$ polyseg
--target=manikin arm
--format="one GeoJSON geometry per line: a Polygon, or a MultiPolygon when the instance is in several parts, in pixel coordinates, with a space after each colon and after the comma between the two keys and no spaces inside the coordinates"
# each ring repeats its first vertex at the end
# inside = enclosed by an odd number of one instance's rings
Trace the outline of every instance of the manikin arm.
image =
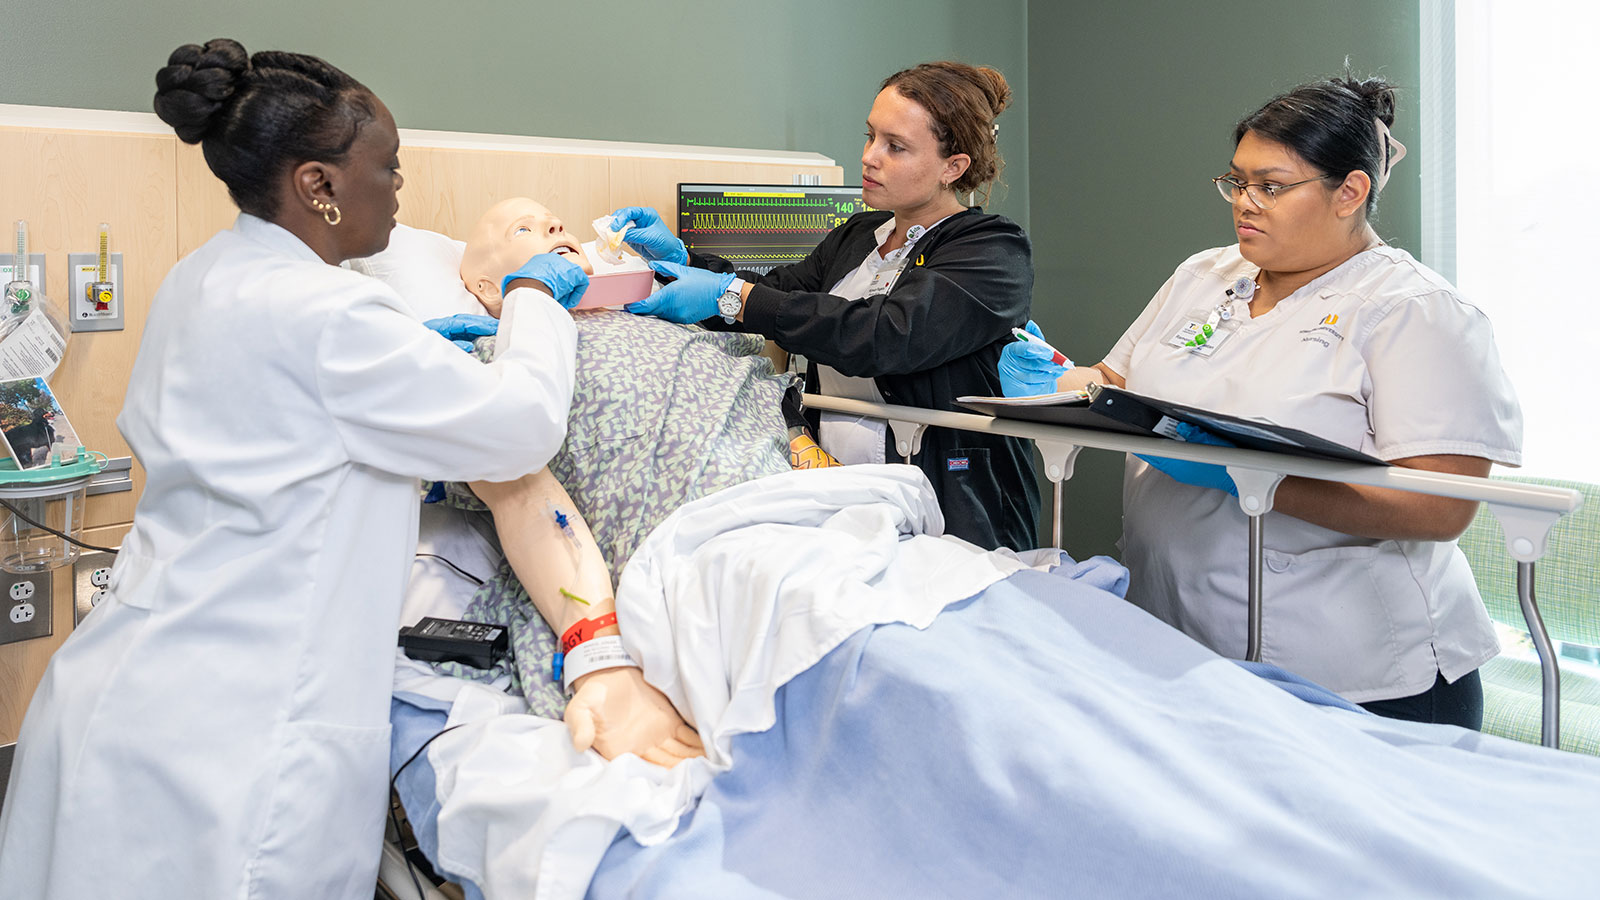
{"type": "MultiPolygon", "coordinates": [[[[559,637],[581,619],[594,619],[616,611],[610,578],[598,545],[561,484],[545,469],[509,483],[472,482],[471,489],[491,510],[501,544],[514,571],[540,613],[559,637]],[[558,524],[553,510],[560,510],[572,530],[572,538],[558,524]]],[[[576,750],[592,747],[607,759],[629,752],[667,768],[687,758],[704,755],[701,741],[662,693],[646,683],[639,667],[625,666],[596,671],[578,678],[565,715],[576,750]]],[[[619,634],[617,625],[597,630],[598,636],[619,634]]]]}

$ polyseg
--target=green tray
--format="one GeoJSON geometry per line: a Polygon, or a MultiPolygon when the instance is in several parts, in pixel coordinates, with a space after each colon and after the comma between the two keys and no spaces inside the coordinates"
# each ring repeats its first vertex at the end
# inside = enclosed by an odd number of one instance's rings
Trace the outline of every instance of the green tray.
{"type": "Polygon", "coordinates": [[[8,458],[0,459],[0,486],[23,484],[39,484],[76,479],[94,475],[101,471],[109,460],[104,453],[88,450],[79,446],[75,458],[28,470],[19,470],[14,460],[8,458]]]}

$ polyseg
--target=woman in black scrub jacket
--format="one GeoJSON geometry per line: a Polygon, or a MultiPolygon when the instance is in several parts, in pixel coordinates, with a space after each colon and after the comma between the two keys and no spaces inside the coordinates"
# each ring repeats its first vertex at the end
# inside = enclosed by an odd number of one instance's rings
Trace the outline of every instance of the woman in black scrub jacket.
{"type": "MultiPolygon", "coordinates": [[[[763,275],[741,272],[717,256],[688,253],[651,208],[629,207],[614,213],[614,227],[632,226],[623,239],[673,282],[629,310],[674,321],[757,332],[809,360],[807,391],[923,408],[953,410],[956,396],[1000,394],[997,366],[1001,349],[1030,317],[1033,274],[1030,243],[1020,225],[964,201],[992,183],[1001,169],[995,119],[1009,103],[1010,90],[998,70],[938,61],[898,72],[885,80],[868,116],[862,163],[863,199],[876,211],[859,213],[831,232],[806,259],[763,275]]],[[[1034,450],[1022,439],[929,427],[912,462],[924,470],[941,500],[947,532],[988,548],[1034,546],[1039,499],[1034,450]]],[[[843,463],[900,462],[885,422],[823,412],[818,423],[822,447],[843,463]]]]}

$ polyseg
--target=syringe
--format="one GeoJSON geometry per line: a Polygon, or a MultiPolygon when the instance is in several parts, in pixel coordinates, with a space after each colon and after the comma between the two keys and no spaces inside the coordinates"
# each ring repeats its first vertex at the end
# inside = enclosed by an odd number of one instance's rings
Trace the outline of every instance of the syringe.
{"type": "Polygon", "coordinates": [[[0,313],[7,316],[18,315],[27,312],[33,293],[33,285],[29,279],[28,256],[27,225],[25,220],[19,219],[15,221],[16,249],[12,273],[12,280],[6,285],[4,298],[5,306],[0,313]]]}

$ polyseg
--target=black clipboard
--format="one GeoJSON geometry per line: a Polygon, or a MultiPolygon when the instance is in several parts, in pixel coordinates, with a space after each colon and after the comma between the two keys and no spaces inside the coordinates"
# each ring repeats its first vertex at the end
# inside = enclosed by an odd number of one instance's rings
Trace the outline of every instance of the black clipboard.
{"type": "Polygon", "coordinates": [[[1305,431],[1260,420],[1243,418],[1160,400],[1107,385],[1093,385],[1088,409],[1091,414],[1136,429],[1138,433],[1170,437],[1174,422],[1183,422],[1200,427],[1241,447],[1310,458],[1338,460],[1388,466],[1388,462],[1305,431]]]}
{"type": "Polygon", "coordinates": [[[989,416],[1119,433],[1173,438],[1173,426],[1180,421],[1195,425],[1245,448],[1310,458],[1338,460],[1386,466],[1390,463],[1308,432],[1259,420],[1243,418],[1168,402],[1107,385],[1094,384],[1089,387],[1090,398],[1043,404],[1010,398],[960,397],[956,402],[961,406],[989,416]]]}
{"type": "Polygon", "coordinates": [[[1150,435],[1150,430],[1105,416],[1091,409],[1091,402],[1088,398],[1046,405],[1018,405],[1010,398],[962,397],[956,401],[958,405],[986,415],[1040,423],[1140,435],[1150,435]]]}

